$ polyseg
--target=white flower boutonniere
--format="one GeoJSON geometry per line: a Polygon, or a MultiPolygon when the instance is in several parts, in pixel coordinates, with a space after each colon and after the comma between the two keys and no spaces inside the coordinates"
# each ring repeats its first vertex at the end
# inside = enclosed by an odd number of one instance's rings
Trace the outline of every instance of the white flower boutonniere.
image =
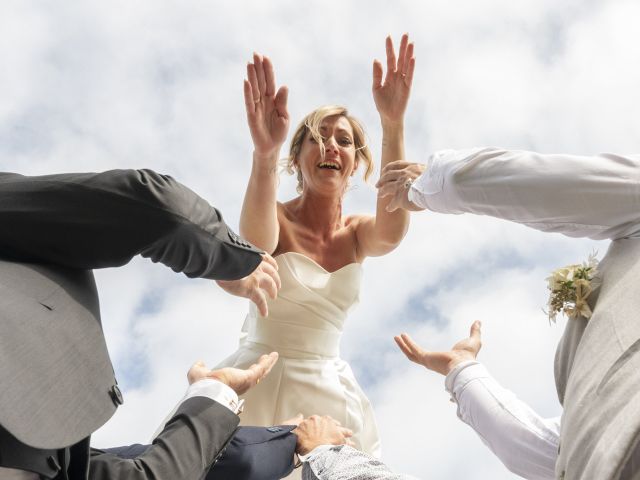
{"type": "Polygon", "coordinates": [[[579,315],[587,319],[591,318],[592,312],[587,302],[588,297],[596,286],[596,280],[598,261],[596,257],[597,251],[589,256],[587,261],[582,264],[569,265],[556,270],[547,278],[550,295],[547,307],[547,314],[550,322],[555,322],[557,314],[562,312],[569,318],[575,318],[579,315]]]}

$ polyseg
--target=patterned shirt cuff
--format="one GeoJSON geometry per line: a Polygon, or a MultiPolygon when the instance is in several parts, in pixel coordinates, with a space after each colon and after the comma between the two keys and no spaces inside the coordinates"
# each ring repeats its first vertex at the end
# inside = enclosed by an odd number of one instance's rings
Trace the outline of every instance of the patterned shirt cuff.
{"type": "Polygon", "coordinates": [[[302,462],[306,462],[310,461],[317,456],[326,451],[334,447],[334,445],[320,445],[316,447],[311,451],[305,455],[298,455],[300,461],[302,462]]]}

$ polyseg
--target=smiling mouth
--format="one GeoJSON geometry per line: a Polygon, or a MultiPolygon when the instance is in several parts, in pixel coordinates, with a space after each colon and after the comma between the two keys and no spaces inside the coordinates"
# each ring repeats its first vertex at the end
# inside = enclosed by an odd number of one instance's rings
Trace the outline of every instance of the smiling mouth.
{"type": "Polygon", "coordinates": [[[325,169],[337,170],[337,171],[341,170],[341,169],[340,165],[335,162],[327,161],[323,161],[318,164],[318,168],[325,169]]]}

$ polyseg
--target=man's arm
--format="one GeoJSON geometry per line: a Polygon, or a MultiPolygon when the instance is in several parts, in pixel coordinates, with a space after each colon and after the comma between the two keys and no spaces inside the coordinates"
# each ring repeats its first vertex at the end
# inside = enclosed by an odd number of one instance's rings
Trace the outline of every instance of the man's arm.
{"type": "Polygon", "coordinates": [[[30,177],[9,173],[0,173],[0,217],[3,227],[0,231],[0,257],[14,261],[52,263],[67,267],[85,269],[119,266],[128,263],[133,256],[140,254],[188,276],[227,280],[240,279],[253,271],[261,261],[260,252],[229,230],[218,211],[193,192],[170,177],[147,170],[114,170],[101,173],[62,174],[30,177]]]}
{"type": "Polygon", "coordinates": [[[500,385],[489,373],[484,366],[476,362],[465,362],[448,374],[446,381],[447,389],[458,406],[458,417],[473,429],[487,446],[511,472],[530,480],[553,480],[555,476],[555,465],[558,453],[560,423],[558,418],[544,419],[511,392],[500,385]]]}
{"type": "Polygon", "coordinates": [[[187,374],[190,384],[184,399],[151,446],[143,449],[131,448],[135,456],[126,455],[120,456],[109,451],[93,449],[91,453],[89,478],[99,480],[117,479],[134,480],[201,480],[206,472],[221,456],[231,439],[239,422],[237,412],[239,408],[238,395],[244,393],[267,375],[277,360],[278,356],[276,352],[263,356],[246,370],[231,368],[209,371],[201,361],[192,366],[187,374]]]}
{"type": "MultiPolygon", "coordinates": [[[[294,469],[294,457],[296,442],[296,436],[290,432],[296,425],[284,425],[269,427],[239,427],[216,462],[211,467],[204,478],[208,480],[277,480],[285,477],[294,469]]],[[[140,458],[152,446],[148,445],[135,444],[130,446],[101,449],[102,453],[115,455],[122,459],[134,460],[140,458]]],[[[93,453],[98,455],[98,450],[93,453]]]]}
{"type": "Polygon", "coordinates": [[[303,480],[417,480],[412,477],[394,473],[381,461],[347,445],[341,445],[322,450],[307,459],[304,464],[302,476],[303,480]]]}
{"type": "Polygon", "coordinates": [[[438,373],[446,375],[445,385],[452,398],[458,405],[458,416],[474,430],[481,439],[509,470],[525,478],[533,480],[553,480],[559,440],[559,419],[543,419],[512,393],[499,385],[489,374],[486,369],[475,360],[481,345],[481,325],[476,320],[471,327],[470,336],[455,344],[451,350],[442,352],[425,351],[406,334],[396,337],[396,343],[410,360],[438,373]]]}
{"type": "Polygon", "coordinates": [[[161,434],[145,452],[133,459],[127,459],[99,450],[91,450],[89,478],[97,480],[119,479],[134,480],[162,480],[167,479],[200,480],[207,469],[216,461],[231,438],[239,422],[239,417],[227,407],[209,398],[202,396],[195,396],[184,401],[180,406],[161,434]]]}
{"type": "Polygon", "coordinates": [[[340,426],[339,422],[328,416],[321,416],[314,415],[302,421],[294,431],[297,436],[296,452],[303,463],[303,469],[302,476],[304,480],[410,480],[410,477],[400,476],[390,471],[388,467],[379,460],[352,448],[353,443],[349,439],[353,433],[349,430],[340,426]]]}
{"type": "Polygon", "coordinates": [[[411,170],[414,164],[396,162],[384,170],[378,185],[381,195],[394,197],[393,205],[404,208],[419,207],[442,213],[469,213],[492,216],[516,222],[547,232],[557,232],[576,237],[589,237],[595,239],[615,239],[640,235],[640,155],[626,156],[607,154],[590,157],[559,154],[546,155],[524,151],[511,151],[495,148],[481,148],[460,151],[446,150],[433,154],[428,161],[426,171],[416,178],[411,170]],[[410,190],[397,179],[414,180],[410,190]]]}

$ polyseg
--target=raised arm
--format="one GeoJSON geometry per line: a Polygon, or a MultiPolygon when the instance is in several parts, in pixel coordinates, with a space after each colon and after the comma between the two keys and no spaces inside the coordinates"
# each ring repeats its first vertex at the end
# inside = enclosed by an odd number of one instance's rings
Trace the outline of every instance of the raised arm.
{"type": "MultiPolygon", "coordinates": [[[[413,55],[414,47],[406,34],[402,36],[397,60],[391,37],[386,38],[387,71],[383,83],[383,68],[379,61],[375,60],[373,66],[373,94],[376,107],[380,115],[383,133],[381,161],[381,170],[390,162],[405,158],[404,145],[404,116],[410,93],[415,65],[415,59],[413,55]]],[[[405,211],[388,212],[386,208],[389,200],[380,196],[377,201],[376,215],[362,220],[356,229],[359,248],[362,256],[377,256],[386,254],[397,247],[406,234],[409,223],[409,214],[405,211]]]]}
{"type": "Polygon", "coordinates": [[[276,91],[274,70],[269,58],[254,54],[253,63],[249,63],[247,67],[248,80],[244,80],[244,97],[248,123],[254,147],[252,168],[242,208],[240,223],[240,232],[250,242],[269,253],[273,253],[277,246],[279,235],[276,194],[278,179],[278,164],[280,149],[286,138],[289,125],[289,116],[287,110],[288,87],[282,86],[276,91]]]}

